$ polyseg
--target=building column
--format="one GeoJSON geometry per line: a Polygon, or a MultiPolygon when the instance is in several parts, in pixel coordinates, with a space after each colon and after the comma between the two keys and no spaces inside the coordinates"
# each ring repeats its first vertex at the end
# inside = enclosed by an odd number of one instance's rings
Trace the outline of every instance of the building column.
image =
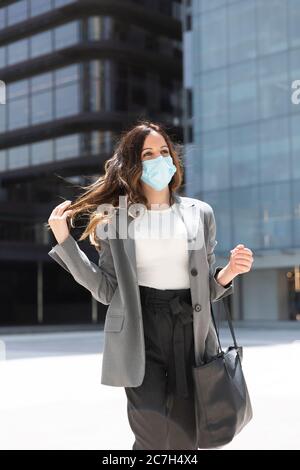
{"type": "Polygon", "coordinates": [[[244,320],[277,320],[280,318],[279,314],[280,310],[278,288],[278,269],[258,269],[244,274],[242,274],[243,278],[242,288],[244,320]]]}

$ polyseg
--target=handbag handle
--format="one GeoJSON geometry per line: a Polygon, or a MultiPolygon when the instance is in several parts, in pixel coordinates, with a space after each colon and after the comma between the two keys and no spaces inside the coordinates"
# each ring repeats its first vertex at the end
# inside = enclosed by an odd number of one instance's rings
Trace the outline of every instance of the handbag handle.
{"type": "MultiPolygon", "coordinates": [[[[233,325],[229,309],[226,300],[229,301],[228,298],[224,297],[221,299],[226,313],[227,321],[229,325],[230,330],[234,345],[235,349],[239,348],[237,344],[236,337],[234,331],[233,325]]],[[[219,336],[219,333],[217,328],[215,319],[212,307],[212,303],[210,300],[210,305],[211,313],[215,330],[217,335],[220,352],[224,353],[223,352],[219,336]]]]}

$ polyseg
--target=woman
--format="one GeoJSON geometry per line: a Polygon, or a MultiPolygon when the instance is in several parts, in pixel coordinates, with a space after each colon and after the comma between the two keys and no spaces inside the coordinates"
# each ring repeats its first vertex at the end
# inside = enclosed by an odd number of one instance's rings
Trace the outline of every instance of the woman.
{"type": "Polygon", "coordinates": [[[179,195],[177,191],[182,182],[183,172],[180,159],[170,138],[162,127],[147,121],[143,121],[122,135],[113,156],[105,165],[105,174],[94,183],[73,203],[67,200],[53,209],[48,222],[58,243],[48,253],[100,302],[108,306],[104,328],[104,346],[101,383],[113,386],[123,386],[126,392],[128,420],[135,437],[132,449],[197,449],[193,401],[192,365],[199,364],[216,354],[218,345],[210,314],[210,302],[233,293],[233,279],[239,274],[249,272],[253,260],[252,251],[241,244],[235,247],[226,266],[213,268],[216,226],[212,207],[203,201],[179,195]],[[67,218],[73,218],[81,213],[90,213],[89,223],[79,240],[88,237],[99,253],[98,265],[90,261],[70,233],[67,218]],[[166,236],[157,228],[164,222],[166,236]]]}

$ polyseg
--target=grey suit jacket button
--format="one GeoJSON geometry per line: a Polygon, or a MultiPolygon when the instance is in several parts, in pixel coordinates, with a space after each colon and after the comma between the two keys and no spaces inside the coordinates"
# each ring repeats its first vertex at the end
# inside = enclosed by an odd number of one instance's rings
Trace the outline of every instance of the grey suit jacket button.
{"type": "Polygon", "coordinates": [[[200,304],[195,304],[195,307],[194,307],[197,312],[199,312],[201,309],[202,308],[200,304]]]}
{"type": "Polygon", "coordinates": [[[199,273],[198,272],[196,268],[192,268],[191,270],[191,274],[194,276],[195,276],[199,273]]]}

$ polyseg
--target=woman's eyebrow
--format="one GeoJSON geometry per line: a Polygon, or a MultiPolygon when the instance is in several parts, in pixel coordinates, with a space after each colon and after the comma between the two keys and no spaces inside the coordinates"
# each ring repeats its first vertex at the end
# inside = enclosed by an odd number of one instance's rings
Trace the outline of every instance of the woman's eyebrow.
{"type": "MultiPolygon", "coordinates": [[[[163,145],[162,147],[161,145],[161,149],[163,147],[167,147],[168,149],[168,146],[167,145],[163,145]]],[[[151,148],[144,148],[143,150],[149,149],[153,149],[151,148]]]]}

